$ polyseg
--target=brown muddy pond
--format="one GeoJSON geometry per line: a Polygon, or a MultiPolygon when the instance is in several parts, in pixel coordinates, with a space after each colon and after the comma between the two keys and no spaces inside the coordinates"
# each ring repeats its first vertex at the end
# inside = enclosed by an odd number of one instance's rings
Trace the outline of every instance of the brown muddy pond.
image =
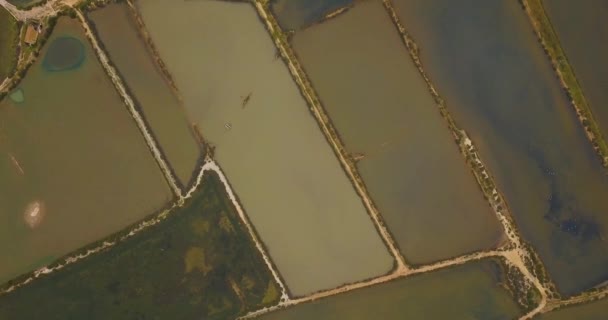
{"type": "Polygon", "coordinates": [[[337,295],[310,303],[302,304],[261,316],[255,319],[266,320],[333,320],[337,319],[360,320],[378,319],[387,320],[418,319],[435,319],[502,320],[516,319],[522,314],[517,305],[501,284],[503,275],[497,262],[490,260],[470,263],[457,267],[419,275],[337,295]]]}
{"type": "Polygon", "coordinates": [[[97,10],[89,14],[101,41],[108,52],[110,58],[119,71],[131,92],[134,99],[143,114],[182,185],[188,185],[197,168],[197,164],[201,156],[201,148],[195,137],[187,118],[185,109],[174,94],[157,66],[144,41],[140,36],[134,21],[126,4],[112,4],[101,10],[97,10]]]}
{"type": "Polygon", "coordinates": [[[422,61],[430,77],[444,98],[457,123],[469,133],[505,195],[517,224],[524,236],[539,253],[560,291],[567,295],[593,286],[608,279],[608,214],[608,178],[581,127],[567,98],[538,42],[524,11],[517,1],[496,1],[468,0],[464,1],[434,0],[429,1],[395,0],[399,16],[420,47],[422,61]]]}
{"type": "Polygon", "coordinates": [[[18,275],[42,266],[76,249],[116,231],[162,208],[173,197],[170,190],[135,124],[119,96],[98,62],[77,21],[65,17],[60,19],[39,60],[32,66],[19,86],[21,100],[18,104],[7,98],[0,102],[0,251],[2,255],[0,266],[0,283],[18,275]],[[76,66],[60,71],[47,71],[43,62],[54,49],[62,53],[81,46],[83,50],[82,61],[76,66]]]}
{"type": "Polygon", "coordinates": [[[251,4],[214,1],[192,1],[144,0],[138,2],[142,15],[162,58],[173,75],[193,122],[197,123],[206,139],[216,147],[215,156],[234,188],[248,215],[293,294],[302,295],[383,274],[391,269],[393,261],[359,198],[314,119],[282,60],[277,58],[274,44],[251,4]]]}
{"type": "Polygon", "coordinates": [[[608,1],[602,0],[581,0],[577,1],[561,0],[544,0],[543,5],[560,39],[561,44],[573,69],[596,118],[599,123],[605,138],[608,138],[608,65],[607,61],[608,53],[608,1]]]}
{"type": "Polygon", "coordinates": [[[405,257],[410,263],[421,264],[456,256],[473,251],[495,247],[503,235],[502,228],[485,200],[462,156],[424,81],[416,68],[381,2],[369,1],[358,4],[342,15],[297,33],[292,40],[294,48],[349,152],[365,156],[357,164],[369,191],[405,257]]]}

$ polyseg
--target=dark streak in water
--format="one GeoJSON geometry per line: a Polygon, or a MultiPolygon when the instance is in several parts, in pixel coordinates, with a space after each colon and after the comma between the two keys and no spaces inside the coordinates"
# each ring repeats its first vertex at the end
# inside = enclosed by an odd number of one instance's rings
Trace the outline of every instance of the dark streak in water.
{"type": "Polygon", "coordinates": [[[340,8],[350,5],[355,0],[273,0],[271,6],[272,10],[283,29],[288,30],[297,30],[314,23],[320,20],[328,14],[340,8]]]}

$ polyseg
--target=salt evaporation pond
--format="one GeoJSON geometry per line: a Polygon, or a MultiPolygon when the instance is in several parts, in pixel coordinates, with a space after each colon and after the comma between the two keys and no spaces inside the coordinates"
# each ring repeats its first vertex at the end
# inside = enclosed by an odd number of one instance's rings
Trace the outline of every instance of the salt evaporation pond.
{"type": "Polygon", "coordinates": [[[344,14],[295,34],[293,41],[294,48],[349,152],[365,156],[357,164],[368,189],[407,261],[416,264],[427,263],[479,250],[495,247],[503,236],[502,228],[481,193],[430,93],[409,55],[381,2],[369,1],[358,4],[344,14]]]}
{"type": "Polygon", "coordinates": [[[136,26],[126,4],[112,4],[103,9],[92,12],[90,16],[105,48],[108,52],[110,58],[120,72],[149,125],[182,185],[188,186],[201,156],[201,148],[195,137],[184,108],[167,83],[139,34],[136,26]]]}
{"type": "Polygon", "coordinates": [[[383,274],[391,269],[393,262],[364,207],[309,110],[282,60],[276,58],[276,48],[251,4],[214,1],[194,1],[142,0],[137,4],[161,56],[174,78],[193,122],[199,125],[204,136],[215,148],[215,156],[224,171],[293,295],[302,295],[383,274]]]}
{"type": "Polygon", "coordinates": [[[0,251],[2,255],[0,266],[0,283],[44,265],[72,251],[115,232],[160,209],[172,199],[172,194],[142,136],[114,87],[98,62],[77,20],[62,17],[58,22],[39,58],[19,85],[23,100],[17,103],[8,98],[0,102],[0,251]]]}
{"type": "Polygon", "coordinates": [[[469,133],[505,195],[517,224],[524,236],[538,252],[561,293],[568,295],[590,287],[608,279],[608,247],[605,240],[608,235],[608,178],[589,142],[536,37],[525,13],[517,1],[494,1],[472,0],[461,1],[437,0],[426,1],[396,0],[395,4],[402,21],[419,46],[422,61],[430,77],[444,98],[457,123],[469,133]]]}

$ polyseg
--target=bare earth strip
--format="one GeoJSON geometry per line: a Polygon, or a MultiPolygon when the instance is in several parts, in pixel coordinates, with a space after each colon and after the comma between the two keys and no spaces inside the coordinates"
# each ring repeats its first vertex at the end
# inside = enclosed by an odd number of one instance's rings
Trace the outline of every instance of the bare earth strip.
{"type": "MultiPolygon", "coordinates": [[[[9,3],[5,0],[0,0],[0,5],[4,7],[16,20],[21,21],[25,21],[29,19],[40,19],[46,17],[55,15],[62,10],[62,0],[51,0],[46,2],[40,6],[34,7],[28,10],[20,10],[15,6],[9,3]]],[[[72,5],[78,2],[78,0],[64,0],[67,5],[72,5]]]]}

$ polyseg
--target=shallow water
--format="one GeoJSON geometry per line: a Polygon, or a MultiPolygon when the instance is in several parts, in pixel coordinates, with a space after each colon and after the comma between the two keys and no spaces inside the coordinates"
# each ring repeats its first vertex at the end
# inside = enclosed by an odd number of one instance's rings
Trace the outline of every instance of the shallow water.
{"type": "Polygon", "coordinates": [[[499,284],[499,271],[496,263],[491,261],[483,261],[403,279],[334,296],[310,303],[303,304],[262,316],[256,319],[269,320],[306,320],[310,319],[321,320],[347,319],[354,320],[381,319],[386,320],[410,319],[497,320],[517,319],[521,313],[509,294],[499,284]]]}
{"type": "Polygon", "coordinates": [[[289,30],[297,30],[310,25],[322,19],[328,14],[343,7],[350,5],[354,0],[273,0],[271,3],[271,8],[282,28],[289,30]]]}
{"type": "Polygon", "coordinates": [[[103,9],[94,11],[90,15],[101,40],[111,59],[117,68],[132,93],[133,97],[142,111],[155,136],[182,184],[187,185],[191,179],[201,156],[201,148],[195,137],[186,115],[186,111],[171,90],[147,49],[145,42],[141,39],[126,4],[112,4],[103,9]]]}
{"type": "Polygon", "coordinates": [[[78,39],[71,37],[57,37],[49,46],[43,60],[43,66],[46,71],[64,71],[77,68],[84,62],[85,56],[83,43],[78,39]]]}
{"type": "Polygon", "coordinates": [[[276,58],[276,49],[251,4],[210,1],[188,1],[175,3],[167,0],[145,0],[138,3],[147,26],[164,61],[173,75],[193,121],[197,123],[206,139],[216,147],[215,154],[270,254],[293,294],[300,295],[379,275],[390,270],[393,262],[357,195],[315,121],[282,60],[276,58]]]}
{"type": "Polygon", "coordinates": [[[24,99],[23,103],[15,104],[9,98],[0,102],[0,253],[0,282],[39,267],[84,245],[115,232],[164,206],[172,197],[170,190],[129,113],[98,62],[77,21],[61,17],[48,43],[51,47],[56,38],[70,37],[79,41],[84,46],[84,61],[78,68],[65,71],[47,72],[41,64],[48,49],[43,49],[39,60],[30,69],[20,85],[24,99]],[[27,207],[41,209],[26,217],[25,211],[27,207]]]}
{"type": "Polygon", "coordinates": [[[562,293],[571,294],[608,279],[608,247],[605,240],[608,235],[608,198],[608,180],[557,80],[548,60],[539,45],[524,11],[516,1],[493,1],[471,0],[456,2],[445,0],[435,0],[423,2],[411,0],[396,0],[397,9],[405,26],[418,43],[426,70],[444,98],[457,123],[469,132],[505,195],[523,235],[536,248],[562,293]]]}
{"type": "Polygon", "coordinates": [[[608,307],[608,299],[604,298],[604,299],[595,302],[579,305],[568,307],[544,314],[538,317],[538,320],[570,320],[574,319],[589,320],[605,320],[607,315],[608,307]]]}
{"type": "Polygon", "coordinates": [[[558,0],[544,0],[543,4],[556,32],[560,38],[560,42],[565,52],[596,118],[599,123],[605,138],[608,138],[608,64],[605,59],[608,55],[608,2],[603,0],[582,0],[578,1],[558,0]]]}
{"type": "Polygon", "coordinates": [[[481,193],[455,143],[424,81],[420,76],[381,2],[369,1],[357,5],[339,17],[296,33],[293,39],[294,48],[349,151],[353,153],[362,153],[366,156],[357,164],[369,191],[408,262],[418,264],[427,263],[495,246],[504,232],[481,193]]]}

